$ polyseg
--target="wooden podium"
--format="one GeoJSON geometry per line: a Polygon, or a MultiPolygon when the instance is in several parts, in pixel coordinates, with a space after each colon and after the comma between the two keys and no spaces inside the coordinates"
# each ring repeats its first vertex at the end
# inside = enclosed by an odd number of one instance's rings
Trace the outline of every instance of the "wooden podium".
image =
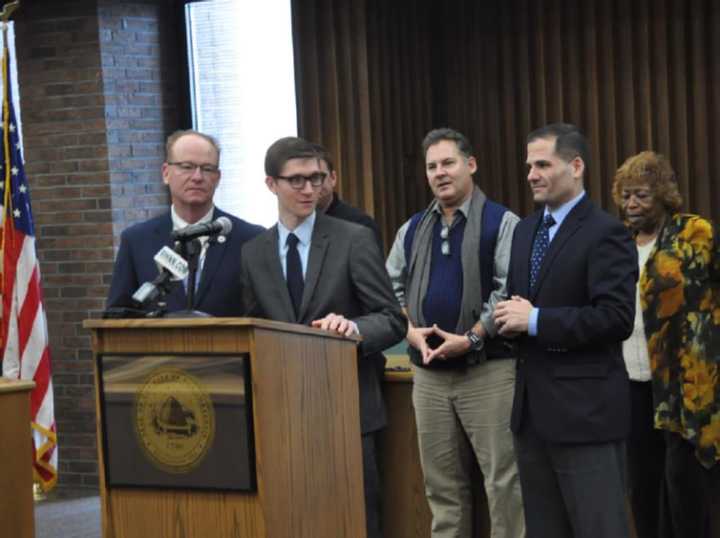
{"type": "Polygon", "coordinates": [[[266,538],[365,538],[365,526],[356,352],[356,341],[303,326],[245,318],[204,318],[198,319],[114,320],[87,320],[84,325],[92,330],[95,368],[101,503],[103,538],[169,537],[198,538],[224,537],[266,538]],[[255,463],[257,490],[253,492],[218,491],[108,486],[106,477],[103,423],[101,413],[98,364],[101,357],[114,354],[247,355],[250,361],[255,463]]]}
{"type": "Polygon", "coordinates": [[[34,534],[33,479],[30,404],[30,392],[35,386],[34,381],[11,381],[0,378],[0,415],[2,419],[0,426],[0,501],[0,526],[2,536],[10,536],[18,538],[33,538],[34,534]]]}

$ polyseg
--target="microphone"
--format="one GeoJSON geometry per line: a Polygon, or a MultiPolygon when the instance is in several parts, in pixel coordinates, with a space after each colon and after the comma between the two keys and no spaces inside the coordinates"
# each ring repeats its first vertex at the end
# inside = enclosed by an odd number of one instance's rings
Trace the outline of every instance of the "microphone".
{"type": "Polygon", "coordinates": [[[187,277],[189,273],[188,262],[168,246],[164,246],[153,258],[158,268],[159,274],[152,282],[144,282],[132,296],[132,299],[141,305],[145,305],[154,300],[159,296],[169,292],[168,288],[171,282],[176,281],[181,281],[187,277]]]}
{"type": "Polygon", "coordinates": [[[171,235],[172,239],[176,241],[189,241],[198,237],[204,236],[223,235],[228,235],[232,228],[232,223],[230,219],[224,216],[222,216],[212,222],[206,223],[189,225],[181,229],[173,231],[171,235]]]}

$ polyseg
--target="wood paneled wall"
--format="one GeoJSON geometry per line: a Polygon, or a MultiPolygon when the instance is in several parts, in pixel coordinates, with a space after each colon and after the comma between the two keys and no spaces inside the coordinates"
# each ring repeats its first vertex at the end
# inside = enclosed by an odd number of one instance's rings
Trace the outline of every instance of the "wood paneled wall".
{"type": "Polygon", "coordinates": [[[476,179],[488,194],[525,216],[533,207],[525,179],[525,136],[530,130],[550,122],[565,121],[581,125],[590,139],[593,156],[586,185],[591,196],[605,208],[615,211],[610,196],[613,172],[627,157],[649,148],[668,155],[676,170],[686,209],[720,221],[720,160],[714,158],[720,151],[720,10],[720,2],[711,0],[448,0],[444,2],[382,0],[297,0],[294,5],[300,126],[302,135],[325,144],[337,155],[342,197],[376,215],[388,245],[400,223],[428,202],[431,197],[424,178],[420,141],[429,128],[448,125],[465,132],[476,148],[479,166],[476,179]]]}

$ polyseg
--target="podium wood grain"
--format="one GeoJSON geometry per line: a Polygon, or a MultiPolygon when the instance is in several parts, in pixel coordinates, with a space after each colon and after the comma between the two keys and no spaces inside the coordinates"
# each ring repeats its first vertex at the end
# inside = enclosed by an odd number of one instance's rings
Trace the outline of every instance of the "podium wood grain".
{"type": "MultiPolygon", "coordinates": [[[[269,321],[239,318],[190,320],[88,320],[84,326],[92,329],[95,353],[250,353],[258,491],[254,493],[218,492],[129,488],[108,488],[102,471],[100,478],[103,537],[108,538],[147,538],[157,536],[176,538],[249,537],[269,538],[365,538],[365,528],[355,340],[337,337],[311,328],[269,321]]],[[[97,393],[98,446],[102,446],[99,398],[97,393]]],[[[99,463],[104,472],[104,458],[101,450],[99,463]]]]}
{"type": "Polygon", "coordinates": [[[34,538],[34,517],[31,432],[30,411],[30,392],[35,385],[33,381],[13,381],[1,380],[0,388],[0,444],[0,535],[16,538],[34,538]]]}

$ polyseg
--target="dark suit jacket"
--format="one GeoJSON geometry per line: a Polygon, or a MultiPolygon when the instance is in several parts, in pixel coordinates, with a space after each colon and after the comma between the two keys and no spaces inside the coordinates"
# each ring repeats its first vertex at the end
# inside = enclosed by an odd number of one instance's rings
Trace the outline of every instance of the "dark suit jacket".
{"type": "MultiPolygon", "coordinates": [[[[213,221],[222,215],[232,220],[232,229],[225,242],[211,245],[208,249],[195,298],[194,308],[212,315],[226,317],[242,315],[240,280],[240,253],[243,243],[262,232],[265,228],[245,222],[215,207],[213,221]]],[[[165,214],[132,226],[123,231],[113,273],[112,281],[107,302],[107,307],[133,307],[131,296],[142,283],[154,280],[159,273],[153,258],[164,245],[171,246],[172,219],[169,212],[165,214]]],[[[178,282],[166,298],[169,311],[185,310],[187,298],[183,285],[178,282]]]]}
{"type": "Polygon", "coordinates": [[[371,232],[365,227],[323,215],[318,213],[313,230],[301,308],[297,319],[294,313],[278,253],[278,238],[277,225],[245,244],[242,256],[242,278],[244,302],[247,316],[308,325],[332,312],[343,315],[356,323],[363,339],[358,354],[358,367],[361,421],[361,430],[365,433],[379,429],[385,425],[384,407],[378,378],[373,361],[365,360],[366,356],[390,347],[404,338],[407,329],[406,320],[394,295],[383,263],[383,259],[371,232]]]}
{"type": "Polygon", "coordinates": [[[520,295],[540,309],[537,337],[523,336],[517,341],[518,362],[516,388],[511,427],[517,433],[529,408],[533,428],[544,440],[560,443],[598,443],[625,438],[629,427],[629,383],[621,352],[621,342],[630,335],[633,327],[636,286],[638,271],[636,248],[624,226],[615,218],[595,207],[586,195],[570,212],[556,233],[545,256],[535,290],[529,290],[529,263],[533,240],[542,215],[540,211],[521,221],[515,231],[511,256],[508,295],[520,295]]]}
{"type": "Polygon", "coordinates": [[[384,247],[379,229],[374,219],[361,210],[346,203],[340,199],[336,193],[333,193],[333,198],[331,203],[325,212],[326,215],[351,222],[358,223],[371,229],[376,238],[377,243],[381,251],[384,252],[384,247]]]}

